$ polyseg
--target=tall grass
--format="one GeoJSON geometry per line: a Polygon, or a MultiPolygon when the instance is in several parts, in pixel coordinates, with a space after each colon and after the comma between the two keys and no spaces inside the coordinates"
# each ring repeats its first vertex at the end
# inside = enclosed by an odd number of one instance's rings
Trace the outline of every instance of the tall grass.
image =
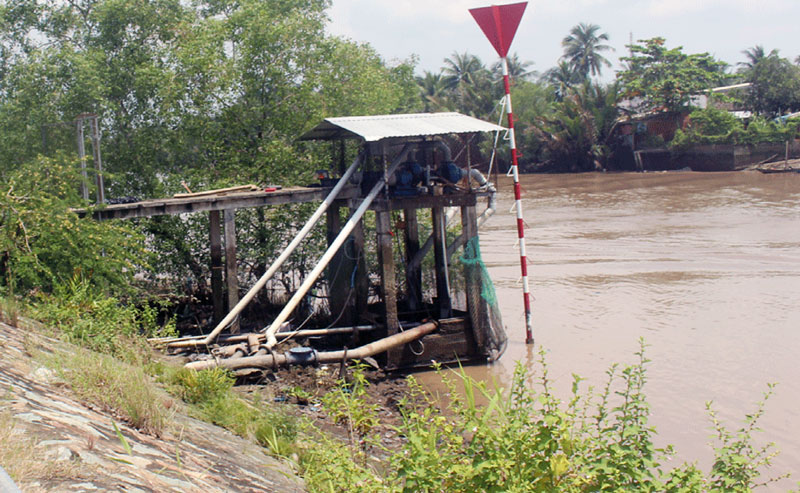
{"type": "Polygon", "coordinates": [[[169,400],[146,373],[143,368],[122,362],[109,355],[98,353],[82,348],[75,348],[72,350],[55,353],[45,358],[46,363],[57,370],[60,376],[66,381],[81,400],[91,403],[123,420],[133,427],[145,433],[160,436],[165,432],[172,413],[167,407],[169,400]]]}

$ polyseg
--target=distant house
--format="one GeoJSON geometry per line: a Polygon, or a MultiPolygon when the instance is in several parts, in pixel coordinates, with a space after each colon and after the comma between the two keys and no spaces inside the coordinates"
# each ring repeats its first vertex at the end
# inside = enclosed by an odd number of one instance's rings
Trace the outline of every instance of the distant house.
{"type": "MultiPolygon", "coordinates": [[[[617,169],[650,170],[681,169],[689,168],[699,171],[734,170],[743,168],[784,154],[784,143],[764,143],[756,146],[727,144],[699,145],[676,152],[670,150],[664,145],[673,139],[678,129],[685,129],[689,121],[689,114],[695,109],[714,108],[727,111],[746,122],[753,116],[752,112],[731,100],[720,96],[747,89],[752,84],[744,83],[713,88],[692,98],[688,107],[681,111],[671,112],[657,109],[642,113],[634,113],[630,110],[641,106],[641,100],[620,101],[619,107],[626,115],[618,119],[614,126],[610,140],[613,150],[609,166],[617,169]]],[[[791,156],[797,153],[797,143],[785,148],[791,156]]],[[[781,117],[787,119],[798,114],[781,117]]]]}

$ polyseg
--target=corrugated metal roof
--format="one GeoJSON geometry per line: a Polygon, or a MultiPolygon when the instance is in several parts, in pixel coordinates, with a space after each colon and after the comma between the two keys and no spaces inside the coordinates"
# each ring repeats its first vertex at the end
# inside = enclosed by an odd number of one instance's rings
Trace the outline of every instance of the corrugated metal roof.
{"type": "Polygon", "coordinates": [[[446,113],[431,113],[341,117],[328,118],[308,132],[301,136],[299,140],[328,140],[352,138],[360,138],[367,142],[372,142],[390,138],[413,137],[482,132],[503,131],[503,127],[455,112],[446,113]]]}

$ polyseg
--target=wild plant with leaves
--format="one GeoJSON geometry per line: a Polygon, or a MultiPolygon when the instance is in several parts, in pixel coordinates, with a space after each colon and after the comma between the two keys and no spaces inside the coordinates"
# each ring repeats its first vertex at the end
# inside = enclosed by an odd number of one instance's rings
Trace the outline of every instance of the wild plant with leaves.
{"type": "MultiPolygon", "coordinates": [[[[748,491],[786,476],[762,478],[776,452],[773,445],[755,446],[753,436],[770,390],[739,431],[731,432],[710,412],[719,443],[713,468],[706,474],[690,463],[665,471],[664,462],[672,453],[670,448],[660,449],[654,445],[655,429],[649,422],[650,409],[645,392],[648,359],[642,342],[635,363],[621,369],[617,364],[609,369],[607,382],[600,391],[581,389],[581,378],[574,374],[570,399],[564,403],[555,396],[543,352],[535,379],[522,364],[516,368],[510,389],[491,388],[470,378],[464,373],[439,369],[449,390],[447,409],[440,410],[413,377],[409,377],[409,396],[402,405],[403,420],[397,431],[405,438],[400,450],[383,449],[388,459],[377,467],[369,465],[360,450],[353,451],[361,460],[353,461],[353,456],[333,441],[306,451],[302,461],[307,484],[312,491],[377,491],[400,492],[425,491],[476,492],[524,491],[529,492],[650,491],[688,492],[717,491],[748,491]]],[[[374,436],[371,443],[380,444],[380,437],[374,436]]]]}

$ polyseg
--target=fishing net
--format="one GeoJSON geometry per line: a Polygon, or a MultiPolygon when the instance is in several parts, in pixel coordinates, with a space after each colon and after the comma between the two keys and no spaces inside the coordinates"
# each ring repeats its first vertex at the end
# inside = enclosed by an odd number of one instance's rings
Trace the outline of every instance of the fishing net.
{"type": "Polygon", "coordinates": [[[496,360],[505,350],[507,343],[507,337],[502,320],[493,283],[481,255],[478,235],[474,236],[464,245],[464,255],[460,258],[464,266],[467,279],[480,286],[480,298],[485,302],[483,307],[470,307],[472,320],[479,322],[475,325],[484,330],[485,350],[490,360],[496,360]]]}

